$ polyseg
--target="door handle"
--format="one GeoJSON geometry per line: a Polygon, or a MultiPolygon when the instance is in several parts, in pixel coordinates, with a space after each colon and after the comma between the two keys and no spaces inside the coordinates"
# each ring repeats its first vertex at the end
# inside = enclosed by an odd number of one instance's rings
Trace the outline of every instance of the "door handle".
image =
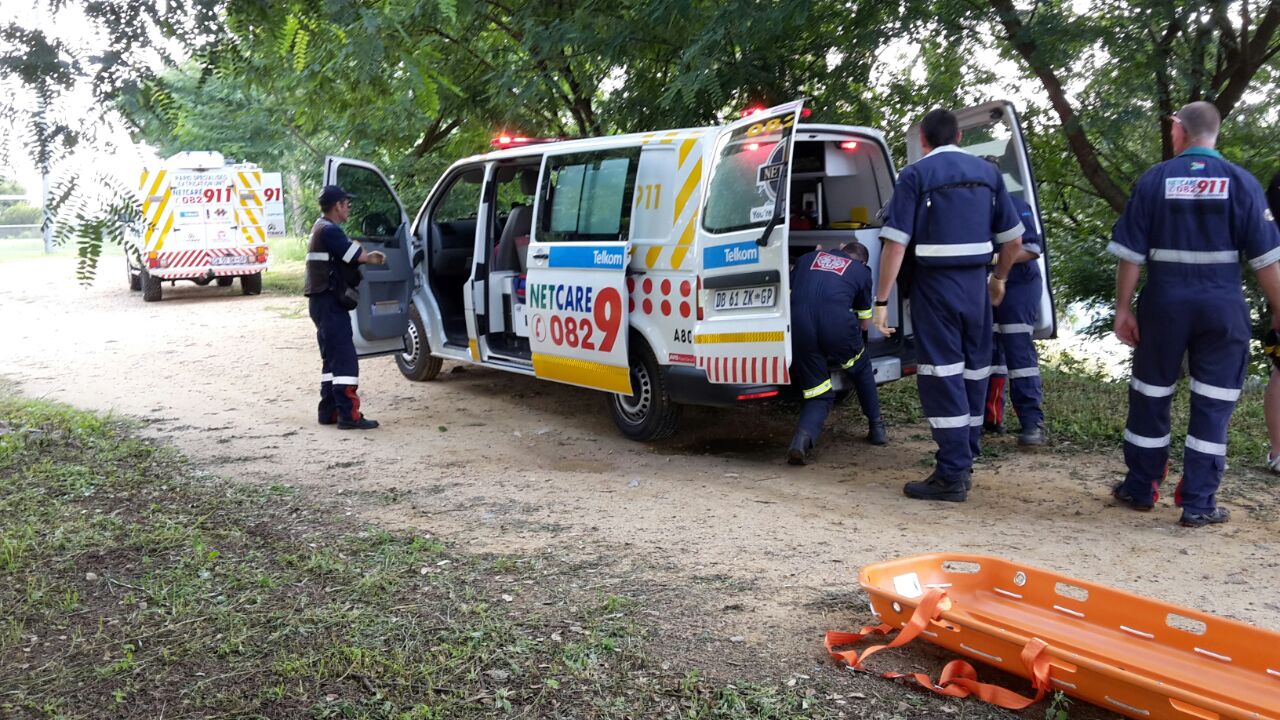
{"type": "Polygon", "coordinates": [[[546,259],[550,256],[548,251],[539,251],[532,254],[531,257],[534,259],[546,259]]]}

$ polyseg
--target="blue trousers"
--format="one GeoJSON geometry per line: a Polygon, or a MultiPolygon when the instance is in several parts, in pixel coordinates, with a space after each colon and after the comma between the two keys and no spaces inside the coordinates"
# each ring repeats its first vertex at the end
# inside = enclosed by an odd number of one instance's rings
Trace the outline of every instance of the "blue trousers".
{"type": "Polygon", "coordinates": [[[309,296],[309,312],[317,331],[317,337],[322,359],[322,374],[320,388],[320,399],[317,410],[319,423],[327,424],[339,421],[356,422],[361,418],[358,390],[358,359],[354,345],[350,317],[330,292],[309,296]]]}
{"type": "Polygon", "coordinates": [[[1154,501],[1167,471],[1171,436],[1170,406],[1185,355],[1188,360],[1190,379],[1190,415],[1185,445],[1181,506],[1188,512],[1200,514],[1216,509],[1216,495],[1225,467],[1228,425],[1244,381],[1249,341],[1248,309],[1240,296],[1215,300],[1211,293],[1179,288],[1177,294],[1152,291],[1149,286],[1138,301],[1139,343],[1134,353],[1128,415],[1124,437],[1124,455],[1128,469],[1123,488],[1136,499],[1154,501]]]}
{"type": "Polygon", "coordinates": [[[987,271],[984,266],[951,268],[917,266],[910,301],[911,319],[918,357],[917,380],[921,405],[938,448],[936,455],[936,474],[945,481],[954,481],[971,468],[974,457],[980,454],[984,403],[991,369],[992,347],[992,310],[987,289],[987,271]]]}
{"type": "Polygon", "coordinates": [[[835,395],[830,382],[832,365],[840,367],[854,388],[863,412],[870,421],[880,421],[880,408],[872,363],[867,355],[860,325],[855,316],[846,309],[836,309],[818,323],[813,323],[811,316],[793,313],[794,323],[793,341],[794,355],[790,372],[794,383],[801,388],[804,398],[796,430],[805,432],[816,442],[834,405],[835,395]]]}
{"type": "MultiPolygon", "coordinates": [[[[1038,317],[1042,290],[1040,282],[1011,282],[1006,286],[1006,295],[1000,306],[994,308],[994,338],[990,387],[986,409],[986,421],[997,424],[1003,424],[1004,378],[1008,376],[1010,397],[1022,428],[1042,426],[1044,419],[1042,408],[1043,391],[1037,354],[1032,335],[1038,317]]],[[[1039,277],[1037,272],[1034,277],[1038,281],[1039,277]]]]}

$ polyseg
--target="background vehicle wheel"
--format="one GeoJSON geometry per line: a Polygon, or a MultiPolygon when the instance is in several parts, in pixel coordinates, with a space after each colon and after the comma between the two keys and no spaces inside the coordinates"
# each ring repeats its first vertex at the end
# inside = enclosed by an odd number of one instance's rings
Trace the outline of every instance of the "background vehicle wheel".
{"type": "Polygon", "coordinates": [[[670,398],[666,378],[648,345],[633,335],[630,354],[632,395],[610,394],[609,399],[610,412],[617,427],[627,438],[643,442],[669,437],[677,427],[682,408],[670,398]]]}
{"type": "Polygon", "coordinates": [[[234,281],[234,278],[230,276],[221,276],[216,278],[216,283],[218,287],[228,287],[232,285],[234,281]]]}
{"type": "Polygon", "coordinates": [[[262,289],[262,274],[259,272],[253,274],[240,276],[240,280],[241,290],[243,295],[257,295],[261,293],[262,289]]]}
{"type": "Polygon", "coordinates": [[[131,264],[127,259],[126,261],[126,267],[128,279],[129,289],[136,292],[142,290],[142,285],[141,278],[139,273],[135,273],[131,264]]]}
{"type": "Polygon", "coordinates": [[[147,302],[156,302],[162,300],[162,280],[150,274],[145,268],[140,271],[140,284],[143,296],[143,300],[147,302]]]}
{"type": "Polygon", "coordinates": [[[405,338],[406,351],[396,356],[396,362],[401,372],[406,378],[416,381],[428,381],[436,378],[441,370],[443,360],[430,354],[425,328],[416,306],[411,306],[405,338]]]}

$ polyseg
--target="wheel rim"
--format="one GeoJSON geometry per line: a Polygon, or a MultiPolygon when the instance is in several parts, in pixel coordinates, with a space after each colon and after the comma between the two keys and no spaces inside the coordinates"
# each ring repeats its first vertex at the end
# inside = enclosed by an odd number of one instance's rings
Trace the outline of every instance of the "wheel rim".
{"type": "Polygon", "coordinates": [[[646,366],[641,364],[632,368],[630,373],[634,392],[631,396],[615,395],[614,401],[620,414],[629,424],[636,425],[641,424],[647,418],[653,403],[653,390],[652,379],[646,366]]]}
{"type": "Polygon", "coordinates": [[[415,365],[420,354],[421,346],[421,341],[416,323],[409,321],[405,336],[405,342],[407,350],[400,355],[404,363],[411,366],[415,365]]]}

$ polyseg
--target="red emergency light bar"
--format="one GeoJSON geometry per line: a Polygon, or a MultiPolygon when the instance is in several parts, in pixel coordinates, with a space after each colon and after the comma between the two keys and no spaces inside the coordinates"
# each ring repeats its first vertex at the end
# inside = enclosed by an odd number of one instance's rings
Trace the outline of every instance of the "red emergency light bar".
{"type": "MultiPolygon", "coordinates": [[[[740,118],[745,118],[765,111],[767,108],[758,105],[756,106],[750,106],[742,110],[740,114],[740,118]]],[[[801,119],[807,119],[812,114],[812,110],[807,107],[801,109],[801,119]]]]}
{"type": "Polygon", "coordinates": [[[853,140],[841,142],[840,146],[842,149],[851,151],[856,149],[858,146],[858,141],[853,140]]]}
{"type": "Polygon", "coordinates": [[[535,137],[515,136],[503,134],[496,137],[491,140],[491,146],[499,148],[505,148],[523,145],[547,143],[560,141],[562,138],[550,137],[535,137]]]}

